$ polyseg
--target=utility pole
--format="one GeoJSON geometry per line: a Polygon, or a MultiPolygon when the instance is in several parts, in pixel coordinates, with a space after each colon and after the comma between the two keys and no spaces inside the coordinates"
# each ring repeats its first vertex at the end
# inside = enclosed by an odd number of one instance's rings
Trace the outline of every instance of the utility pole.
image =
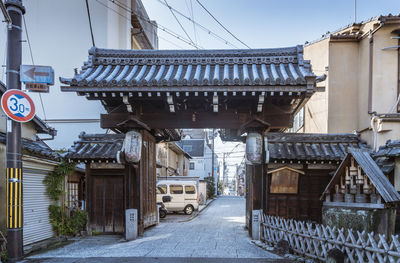
{"type": "Polygon", "coordinates": [[[223,153],[223,174],[224,172],[223,177],[223,191],[226,186],[227,178],[227,173],[226,175],[227,171],[226,162],[226,157],[227,153],[223,153]]]}
{"type": "MultiPolygon", "coordinates": [[[[7,243],[8,257],[10,261],[17,261],[23,257],[23,238],[22,234],[23,220],[22,197],[22,182],[23,176],[22,171],[21,148],[21,123],[12,120],[7,117],[6,169],[7,179],[7,243]]],[[[11,26],[8,30],[7,41],[7,66],[6,70],[7,82],[7,89],[21,89],[20,74],[20,67],[22,60],[22,15],[26,12],[21,0],[6,0],[5,5],[8,13],[11,19],[11,26]]]]}

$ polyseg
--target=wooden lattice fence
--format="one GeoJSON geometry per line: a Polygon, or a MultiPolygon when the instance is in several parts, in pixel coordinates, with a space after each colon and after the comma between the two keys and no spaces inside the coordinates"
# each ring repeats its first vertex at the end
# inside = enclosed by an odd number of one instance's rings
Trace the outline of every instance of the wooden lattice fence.
{"type": "Polygon", "coordinates": [[[333,248],[338,248],[346,254],[346,262],[400,262],[400,246],[399,237],[392,235],[390,242],[385,235],[354,231],[347,229],[340,229],[333,227],[317,224],[271,216],[264,215],[262,221],[262,240],[269,245],[273,246],[282,239],[288,241],[294,252],[299,255],[312,258],[322,262],[326,261],[328,251],[333,248]]]}

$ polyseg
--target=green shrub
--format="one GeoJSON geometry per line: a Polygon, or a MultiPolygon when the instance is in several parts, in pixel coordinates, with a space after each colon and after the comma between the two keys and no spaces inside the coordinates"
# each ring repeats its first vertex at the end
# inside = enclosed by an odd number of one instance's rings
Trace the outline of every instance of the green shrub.
{"type": "Polygon", "coordinates": [[[77,210],[75,211],[74,211],[72,216],[70,217],[72,226],[77,232],[83,230],[85,230],[85,228],[88,218],[87,211],[77,210]]]}
{"type": "Polygon", "coordinates": [[[214,197],[215,193],[215,186],[214,177],[210,176],[211,177],[206,177],[204,178],[207,183],[207,199],[210,199],[214,197]]]}
{"type": "Polygon", "coordinates": [[[7,262],[8,258],[8,253],[6,249],[5,249],[1,251],[0,252],[0,258],[1,262],[7,262]]]}
{"type": "Polygon", "coordinates": [[[70,236],[76,235],[79,231],[83,230],[86,225],[87,221],[87,214],[85,211],[77,210],[69,217],[63,210],[62,207],[55,205],[49,205],[50,218],[50,222],[53,226],[53,230],[59,235],[70,236]]]}
{"type": "Polygon", "coordinates": [[[74,172],[75,165],[68,162],[64,160],[62,160],[59,165],[55,168],[55,170],[48,174],[42,182],[46,185],[46,189],[47,193],[51,200],[55,201],[59,201],[61,197],[64,193],[64,181],[65,177],[74,172]]]}

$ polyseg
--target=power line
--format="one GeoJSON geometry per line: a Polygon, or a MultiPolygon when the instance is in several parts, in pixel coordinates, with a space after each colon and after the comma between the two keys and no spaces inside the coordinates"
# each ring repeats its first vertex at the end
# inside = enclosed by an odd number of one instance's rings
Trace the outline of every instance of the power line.
{"type": "Polygon", "coordinates": [[[88,0],[86,0],[86,6],[89,23],[91,36],[92,41],[92,45],[95,46],[95,44],[93,32],[91,19],[89,5],[88,0]]]}
{"type": "MultiPolygon", "coordinates": [[[[200,28],[206,32],[210,35],[223,42],[227,45],[231,46],[235,48],[239,48],[227,40],[223,38],[209,29],[182,13],[176,9],[172,7],[171,7],[173,11],[177,14],[178,14],[188,20],[195,24],[200,28]]],[[[156,0],[160,3],[165,6],[167,5],[161,0],[156,0]]]]}
{"type": "MultiPolygon", "coordinates": [[[[187,44],[199,49],[203,48],[198,45],[194,45],[191,41],[169,29],[166,27],[152,21],[146,18],[135,12],[131,9],[125,6],[121,3],[115,0],[107,0],[119,7],[123,9],[131,14],[133,14],[140,18],[144,21],[160,29],[168,34],[173,36],[174,37],[187,44]]],[[[111,8],[106,5],[100,1],[96,0],[98,3],[111,10],[121,16],[130,21],[130,19],[111,8]]]]}
{"type": "Polygon", "coordinates": [[[192,0],[188,0],[190,1],[190,9],[188,8],[189,9],[189,13],[191,13],[191,18],[193,22],[192,21],[193,26],[193,30],[196,44],[197,44],[197,39],[196,24],[194,22],[194,17],[193,4],[192,0]]]}
{"type": "Polygon", "coordinates": [[[194,45],[196,45],[191,38],[183,26],[180,22],[176,15],[175,14],[171,7],[167,2],[168,1],[164,0],[165,3],[169,9],[171,13],[177,22],[188,38],[194,45]]]}
{"type": "Polygon", "coordinates": [[[213,16],[209,10],[202,4],[201,3],[199,0],[196,0],[199,5],[216,21],[219,25],[233,37],[242,44],[248,48],[251,49],[250,47],[238,38],[230,31],[218,20],[217,19],[217,18],[213,16]]]}
{"type": "MultiPolygon", "coordinates": [[[[24,14],[22,17],[23,17],[24,26],[26,35],[29,48],[31,58],[33,66],[34,64],[35,66],[33,55],[31,44],[28,32],[26,22],[24,14]]],[[[47,118],[46,113],[43,102],[42,97],[40,92],[39,91],[39,96],[42,108],[42,109],[44,116],[45,121],[47,118]]]]}
{"type": "Polygon", "coordinates": [[[159,35],[158,36],[158,37],[171,44],[181,49],[184,49],[182,46],[178,45],[175,43],[159,35]]]}

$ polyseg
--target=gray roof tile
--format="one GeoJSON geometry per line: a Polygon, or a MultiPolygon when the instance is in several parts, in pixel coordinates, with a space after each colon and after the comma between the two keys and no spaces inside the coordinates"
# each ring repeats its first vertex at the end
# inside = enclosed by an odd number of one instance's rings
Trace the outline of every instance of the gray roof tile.
{"type": "MultiPolygon", "coordinates": [[[[46,144],[42,141],[34,141],[23,138],[22,139],[22,148],[23,152],[27,153],[30,155],[41,157],[47,159],[54,160],[58,160],[60,156],[59,155],[59,154],[54,151],[46,144]]],[[[0,133],[0,143],[6,144],[6,134],[1,132],[0,133]]]]}
{"type": "MultiPolygon", "coordinates": [[[[122,146],[125,136],[125,134],[87,134],[83,132],[79,135],[79,140],[74,142],[73,146],[64,155],[65,158],[76,161],[95,160],[111,161],[115,161],[117,152],[121,150],[122,146]]],[[[165,129],[156,129],[155,133],[157,133],[156,140],[180,140],[180,133],[175,130],[165,129]]]]}
{"type": "Polygon", "coordinates": [[[107,87],[123,86],[127,87],[150,86],[236,86],[272,85],[293,86],[299,85],[303,86],[307,83],[306,77],[314,78],[309,61],[303,59],[303,52],[302,45],[288,48],[270,49],[224,50],[117,50],[93,48],[89,51],[89,61],[83,65],[81,72],[70,79],[66,78],[60,78],[62,83],[72,86],[107,87]]]}
{"type": "Polygon", "coordinates": [[[357,135],[351,134],[317,134],[295,133],[266,133],[268,141],[268,147],[271,161],[279,160],[308,161],[340,161],[346,156],[349,147],[356,148],[368,149],[368,146],[363,142],[360,139],[357,135]]]}

